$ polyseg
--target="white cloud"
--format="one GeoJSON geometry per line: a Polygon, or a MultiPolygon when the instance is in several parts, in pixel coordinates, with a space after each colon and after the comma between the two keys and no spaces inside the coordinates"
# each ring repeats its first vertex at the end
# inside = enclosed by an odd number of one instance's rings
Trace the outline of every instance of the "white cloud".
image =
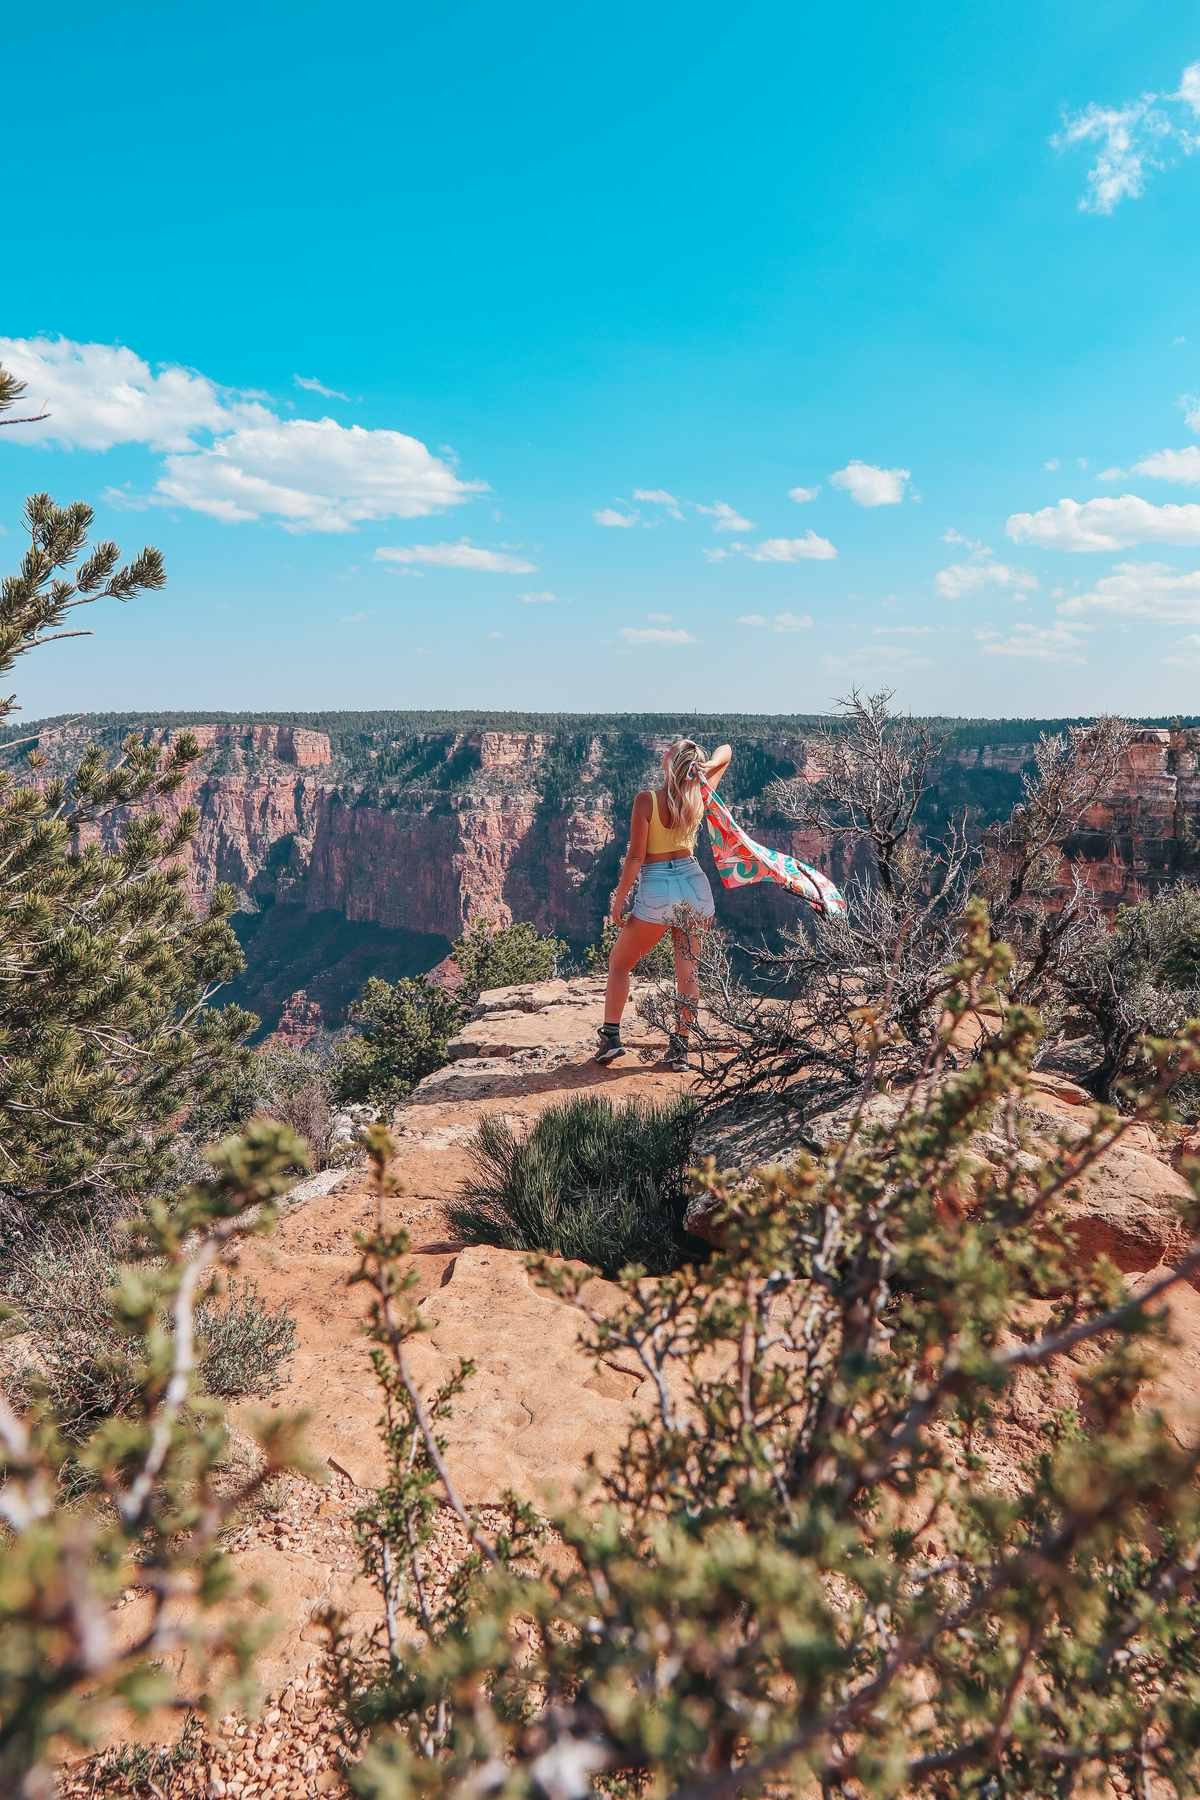
{"type": "Polygon", "coordinates": [[[1106,482],[1126,479],[1129,472],[1117,466],[1112,466],[1098,472],[1097,479],[1106,482]]]}
{"type": "Polygon", "coordinates": [[[1157,505],[1130,494],[1118,497],[1101,497],[1083,503],[1068,498],[1035,513],[1014,514],[1007,520],[1007,533],[1013,541],[1073,552],[1114,551],[1144,543],[1200,545],[1200,504],[1157,505]]]}
{"type": "Polygon", "coordinates": [[[684,515],[681,502],[667,490],[635,488],[633,492],[634,501],[660,506],[673,518],[683,521],[684,515]]]}
{"type": "Polygon", "coordinates": [[[1149,92],[1121,106],[1104,106],[1093,102],[1077,113],[1066,116],[1062,129],[1049,141],[1060,151],[1086,146],[1095,150],[1095,158],[1087,172],[1087,188],[1079,203],[1080,210],[1098,215],[1110,215],[1122,200],[1140,198],[1150,174],[1166,168],[1200,148],[1200,137],[1192,127],[1200,114],[1200,63],[1185,68],[1177,91],[1164,94],[1149,92]]]}
{"type": "Polygon", "coordinates": [[[350,403],[352,397],[341,391],[328,387],[315,377],[305,377],[295,373],[292,378],[294,384],[302,390],[314,392],[325,398],[339,400],[350,403]]]}
{"type": "Polygon", "coordinates": [[[1104,215],[1112,212],[1122,199],[1135,199],[1143,195],[1147,173],[1162,167],[1161,152],[1170,134],[1169,122],[1153,105],[1154,96],[1149,95],[1122,108],[1104,107],[1092,102],[1081,112],[1067,119],[1062,130],[1050,140],[1055,149],[1064,150],[1083,145],[1099,146],[1096,158],[1087,174],[1087,191],[1078,203],[1081,211],[1104,215]]]}
{"type": "Polygon", "coordinates": [[[1200,433],[1200,397],[1193,395],[1185,395],[1180,398],[1179,404],[1185,415],[1186,422],[1193,431],[1200,433]]]}
{"type": "Polygon", "coordinates": [[[492,630],[487,633],[488,640],[502,640],[504,634],[498,630],[492,630]]]}
{"type": "Polygon", "coordinates": [[[1060,466],[1060,459],[1056,457],[1045,460],[1042,466],[1045,471],[1050,472],[1054,472],[1058,470],[1060,466]]]}
{"type": "Polygon", "coordinates": [[[695,509],[698,513],[711,517],[714,521],[714,530],[721,532],[747,533],[755,528],[753,522],[740,515],[734,508],[724,501],[718,500],[710,505],[695,503],[695,509]]]}
{"type": "Polygon", "coordinates": [[[1165,563],[1119,563],[1112,573],[1100,579],[1090,591],[1070,597],[1059,605],[1059,613],[1066,617],[1078,617],[1089,613],[1177,624],[1200,624],[1200,571],[1182,572],[1165,563]]]}
{"type": "Polygon", "coordinates": [[[932,635],[932,626],[907,625],[909,626],[879,627],[873,628],[873,636],[899,637],[903,636],[914,637],[932,635]]]}
{"type": "Polygon", "coordinates": [[[820,486],[812,487],[797,486],[788,490],[788,498],[798,504],[806,504],[815,500],[820,492],[820,486]]]}
{"type": "Polygon", "coordinates": [[[373,617],[373,613],[368,610],[359,610],[339,618],[338,624],[345,626],[353,626],[365,623],[373,617]]]}
{"type": "Polygon", "coordinates": [[[142,443],[161,451],[194,449],[198,437],[273,418],[257,400],[221,387],[197,372],[173,365],[162,365],[156,374],[146,361],[125,347],[47,338],[21,339],[0,337],[0,362],[29,387],[24,410],[51,414],[45,421],[22,427],[21,444],[54,442],[64,447],[103,451],[123,443],[142,443]]]}
{"type": "Polygon", "coordinates": [[[632,528],[639,522],[636,515],[619,511],[614,508],[609,507],[597,510],[593,514],[594,521],[601,526],[611,528],[632,528]]]}
{"type": "Polygon", "coordinates": [[[624,627],[620,629],[620,638],[632,645],[658,644],[663,645],[684,645],[693,644],[697,641],[690,632],[681,628],[647,627],[624,627]]]}
{"type": "Polygon", "coordinates": [[[1010,567],[995,560],[986,546],[979,546],[971,561],[951,565],[939,571],[935,577],[935,588],[941,599],[958,600],[985,587],[998,587],[1016,594],[1029,592],[1038,586],[1037,578],[1027,571],[1010,567]]]}
{"type": "Polygon", "coordinates": [[[789,563],[804,560],[829,560],[837,557],[837,550],[830,541],[809,530],[800,538],[770,538],[746,549],[745,554],[754,562],[789,563]]]}
{"type": "Polygon", "coordinates": [[[197,372],[170,364],[155,369],[126,347],[41,338],[0,340],[0,360],[27,385],[35,410],[51,413],[43,423],[22,428],[22,443],[39,442],[97,451],[136,442],[167,455],[151,494],[139,495],[126,488],[111,490],[113,502],[132,509],[151,504],[184,506],[231,524],[270,517],[292,531],[346,532],[360,521],[427,516],[447,509],[486,489],[484,482],[466,482],[416,439],[399,432],[344,428],[332,420],[281,419],[252,394],[224,388],[197,372]]]}
{"type": "Polygon", "coordinates": [[[518,603],[528,606],[556,604],[559,596],[549,591],[534,591],[517,596],[518,603]]]}
{"type": "Polygon", "coordinates": [[[404,566],[417,564],[492,573],[533,573],[536,565],[516,555],[475,546],[465,539],[456,543],[417,545],[402,547],[382,546],[375,551],[376,559],[385,563],[404,566]]]}
{"type": "Polygon", "coordinates": [[[1077,628],[1059,624],[1047,627],[1018,622],[1007,636],[990,629],[981,629],[974,633],[985,654],[1051,662],[1084,662],[1077,628]]]}
{"type": "Polygon", "coordinates": [[[790,611],[780,611],[769,617],[760,613],[753,613],[740,616],[736,622],[742,625],[757,628],[769,628],[778,633],[790,633],[811,629],[813,625],[812,615],[798,615],[790,611]]]}
{"type": "Polygon", "coordinates": [[[857,504],[868,508],[899,503],[903,500],[906,486],[912,477],[908,469],[885,469],[853,459],[846,467],[833,473],[830,478],[833,485],[848,493],[857,504]]]}
{"type": "Polygon", "coordinates": [[[240,428],[205,449],[166,457],[165,472],[155,485],[156,496],[231,523],[271,516],[295,531],[346,532],[362,521],[429,516],[459,503],[485,484],[464,482],[418,440],[398,432],[341,426],[332,420],[271,420],[240,428]]]}
{"type": "Polygon", "coordinates": [[[1135,464],[1132,472],[1153,478],[1184,485],[1200,485],[1200,446],[1190,445],[1179,449],[1165,449],[1151,453],[1135,464]]]}

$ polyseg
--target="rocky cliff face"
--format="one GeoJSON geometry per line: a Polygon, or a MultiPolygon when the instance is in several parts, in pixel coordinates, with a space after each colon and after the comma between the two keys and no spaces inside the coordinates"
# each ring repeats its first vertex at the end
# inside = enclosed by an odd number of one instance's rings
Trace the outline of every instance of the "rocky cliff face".
{"type": "MultiPolygon", "coordinates": [[[[526,919],[578,942],[595,937],[619,864],[627,810],[603,783],[594,745],[578,760],[575,791],[559,805],[547,799],[544,782],[549,740],[545,734],[490,731],[432,746],[444,767],[464,760],[468,776],[449,791],[414,783],[411,793],[375,793],[371,784],[340,781],[328,735],[284,727],[215,725],[193,728],[207,754],[164,810],[198,809],[199,826],[187,856],[189,888],[199,903],[221,882],[232,884],[250,906],[286,904],[314,913],[334,912],[348,921],[449,940],[474,921],[526,919]]],[[[774,896],[762,893],[729,896],[731,920],[774,924],[774,896]]],[[[781,842],[809,860],[825,861],[825,847],[806,833],[783,833],[781,842]]],[[[653,763],[653,744],[643,760],[653,763]]]]}
{"type": "Polygon", "coordinates": [[[1089,811],[1078,830],[1063,845],[1065,861],[1077,865],[1110,911],[1121,903],[1141,899],[1180,879],[1195,879],[1200,863],[1197,831],[1200,826],[1200,732],[1190,729],[1146,729],[1137,731],[1111,791],[1089,811]]]}
{"type": "MultiPolygon", "coordinates": [[[[187,860],[191,893],[201,903],[220,881],[234,885],[244,908],[240,926],[251,967],[237,994],[274,1026],[296,989],[307,990],[306,1025],[316,1009],[334,1023],[369,973],[416,973],[438,963],[452,938],[473,921],[524,919],[579,944],[595,941],[616,878],[632,793],[653,771],[664,740],[623,728],[579,733],[506,730],[330,733],[293,724],[224,722],[192,726],[206,753],[168,809],[196,806],[200,823],[187,860]]],[[[1193,871],[1200,806],[1200,732],[1140,730],[1111,791],[1064,847],[1064,881],[1073,862],[1112,908],[1193,871]]],[[[773,776],[804,768],[804,738],[770,731],[739,739],[731,786],[736,809],[752,831],[844,880],[848,872],[828,845],[764,815],[759,797],[773,776]]],[[[1008,812],[1037,739],[1035,727],[1026,739],[1004,734],[952,748],[934,803],[949,812],[969,803],[984,820],[1008,812]]],[[[795,917],[795,902],[770,885],[717,894],[719,918],[739,935],[758,934],[795,917]]],[[[116,741],[124,728],[74,724],[43,733],[39,746],[51,762],[72,765],[89,735],[116,741]]]]}

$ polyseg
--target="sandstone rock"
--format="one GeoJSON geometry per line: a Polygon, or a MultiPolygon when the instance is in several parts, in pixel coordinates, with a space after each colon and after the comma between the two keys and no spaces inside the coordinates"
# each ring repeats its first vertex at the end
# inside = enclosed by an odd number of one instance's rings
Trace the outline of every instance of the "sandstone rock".
{"type": "MultiPolygon", "coordinates": [[[[606,1462],[624,1440],[642,1384],[641,1371],[614,1362],[598,1371],[578,1345],[585,1320],[578,1308],[542,1290],[528,1273],[524,1254],[486,1246],[471,1246],[456,1254],[447,1283],[425,1297],[419,1310],[426,1332],[412,1345],[411,1363],[423,1390],[442,1382],[462,1357],[470,1359],[476,1368],[456,1406],[447,1459],[464,1501],[476,1503],[496,1502],[510,1489],[529,1500],[542,1501],[551,1490],[566,1498],[582,1475],[589,1453],[606,1462]]],[[[587,1302],[600,1310],[620,1304],[620,1288],[595,1276],[587,1285],[587,1302]]]]}
{"type": "Polygon", "coordinates": [[[274,1044],[293,1049],[303,1049],[323,1029],[323,1018],[320,1004],[310,997],[304,989],[298,989],[289,997],[270,1040],[274,1044]]]}
{"type": "MultiPolygon", "coordinates": [[[[449,1065],[422,1080],[414,1093],[413,1102],[480,1099],[526,1091],[529,1081],[552,1074],[568,1063],[587,1063],[593,1054],[603,1013],[605,983],[601,978],[554,979],[483,992],[468,1021],[448,1044],[449,1065]]],[[[634,982],[626,1015],[625,1037],[630,1047],[629,1063],[641,1050],[658,1055],[665,1041],[661,1034],[644,1034],[637,1018],[637,1006],[652,984],[634,982]]]]}
{"type": "Polygon", "coordinates": [[[335,1159],[344,1160],[359,1148],[364,1127],[378,1121],[381,1116],[379,1109],[365,1104],[354,1104],[336,1112],[332,1116],[326,1149],[328,1154],[335,1159]]]}
{"type": "Polygon", "coordinates": [[[289,1209],[303,1205],[318,1196],[330,1193],[346,1179],[346,1170],[342,1168],[326,1168],[297,1182],[284,1196],[280,1203],[281,1209],[289,1209]]]}
{"type": "Polygon", "coordinates": [[[718,1201],[711,1195],[701,1194],[690,1199],[684,1213],[684,1224],[687,1231],[697,1238],[717,1248],[721,1247],[725,1241],[726,1235],[722,1223],[722,1210],[718,1201]]]}
{"type": "Polygon", "coordinates": [[[478,1021],[495,1014],[545,1013],[552,1010],[558,1015],[562,1009],[587,1009],[604,995],[604,979],[599,977],[582,977],[572,979],[556,978],[486,990],[480,994],[471,1015],[472,1021],[478,1021]]]}
{"type": "MultiPolygon", "coordinates": [[[[1125,1273],[1149,1270],[1178,1256],[1190,1240],[1181,1216],[1191,1201],[1191,1190],[1181,1176],[1166,1163],[1149,1128],[1135,1126],[1086,1170],[1060,1204],[1082,1256],[1090,1263],[1103,1253],[1125,1273]]],[[[1038,1077],[1030,1094],[1018,1101],[1014,1110],[1019,1131],[1027,1137],[1029,1148],[1016,1147],[999,1123],[972,1138],[971,1150],[998,1168],[1025,1165],[1033,1174],[1041,1154],[1082,1141],[1090,1126],[1075,1104],[1055,1104],[1057,1085],[1043,1088],[1038,1077]]],[[[848,1127],[851,1109],[845,1108],[810,1123],[809,1130],[819,1145],[837,1143],[848,1127]]],[[[864,1110],[867,1123],[888,1123],[899,1115],[904,1097],[890,1094],[873,1096],[864,1110]]]]}
{"type": "Polygon", "coordinates": [[[509,1093],[525,1091],[530,1078],[547,1074],[558,1069],[566,1059],[568,1053],[560,1044],[518,1049],[504,1048],[500,1054],[489,1056],[465,1055],[423,1079],[414,1092],[415,1102],[437,1102],[453,1099],[481,1099],[509,1093]]]}

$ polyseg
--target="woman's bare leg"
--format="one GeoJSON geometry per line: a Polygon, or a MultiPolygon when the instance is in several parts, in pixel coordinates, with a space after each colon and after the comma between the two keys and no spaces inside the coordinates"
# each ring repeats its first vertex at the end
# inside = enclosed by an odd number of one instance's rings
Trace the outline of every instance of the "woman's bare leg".
{"type": "Polygon", "coordinates": [[[606,1025],[619,1025],[628,998],[632,969],[661,939],[668,927],[630,917],[625,921],[610,955],[604,1016],[606,1025]]]}
{"type": "Polygon", "coordinates": [[[699,967],[702,924],[672,927],[677,999],[677,1028],[679,1036],[686,1040],[696,1020],[699,998],[699,967]]]}

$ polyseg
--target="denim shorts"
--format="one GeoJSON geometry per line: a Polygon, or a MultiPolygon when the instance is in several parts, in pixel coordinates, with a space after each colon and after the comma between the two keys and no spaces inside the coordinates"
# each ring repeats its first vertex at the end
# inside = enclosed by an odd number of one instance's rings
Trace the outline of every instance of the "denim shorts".
{"type": "Polygon", "coordinates": [[[714,902],[708,878],[695,857],[682,857],[643,865],[633,898],[631,917],[660,926],[673,924],[681,908],[706,920],[711,920],[714,914],[714,902]]]}

